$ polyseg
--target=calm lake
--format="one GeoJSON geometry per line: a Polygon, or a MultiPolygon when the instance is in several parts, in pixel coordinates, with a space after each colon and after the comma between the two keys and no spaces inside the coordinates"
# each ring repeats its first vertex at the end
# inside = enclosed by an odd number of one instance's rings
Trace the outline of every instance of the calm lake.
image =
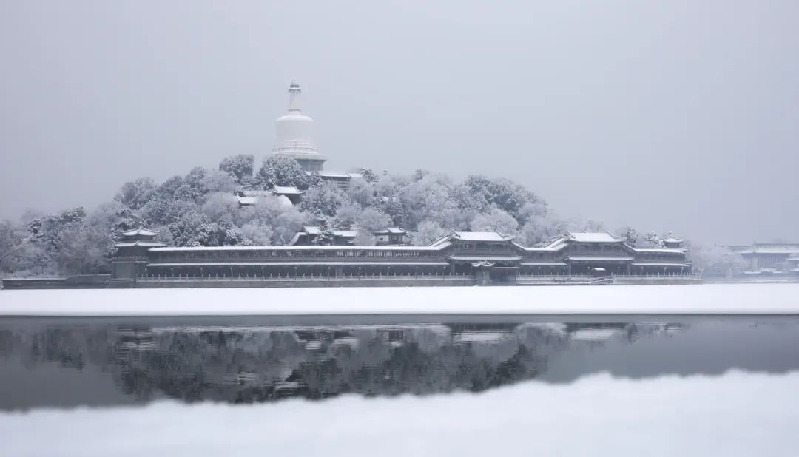
{"type": "Polygon", "coordinates": [[[782,374],[799,370],[799,319],[788,317],[689,317],[676,321],[647,317],[643,320],[571,317],[559,322],[520,317],[449,316],[445,319],[341,316],[324,320],[312,317],[72,318],[0,317],[0,410],[9,412],[53,408],[133,405],[168,399],[179,402],[270,403],[299,398],[325,402],[344,394],[366,397],[390,397],[405,394],[427,398],[433,394],[447,395],[458,392],[482,392],[518,384],[570,385],[584,377],[600,373],[633,380],[696,375],[720,376],[732,370],[749,373],[782,374]]]}

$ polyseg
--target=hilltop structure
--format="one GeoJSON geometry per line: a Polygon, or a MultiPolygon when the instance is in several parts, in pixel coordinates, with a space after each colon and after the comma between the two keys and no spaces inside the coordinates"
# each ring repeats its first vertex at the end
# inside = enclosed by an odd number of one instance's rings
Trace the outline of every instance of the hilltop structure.
{"type": "Polygon", "coordinates": [[[319,153],[315,145],[313,119],[301,112],[300,103],[301,87],[295,82],[291,82],[289,89],[289,104],[287,113],[276,119],[276,140],[272,151],[274,155],[295,159],[307,173],[318,173],[322,171],[326,158],[319,153]]]}
{"type": "Polygon", "coordinates": [[[303,113],[300,107],[300,101],[301,89],[299,84],[292,82],[289,87],[289,101],[288,112],[276,119],[276,139],[272,151],[274,155],[293,159],[297,161],[307,174],[316,174],[323,180],[332,182],[344,189],[348,188],[351,179],[360,177],[359,173],[348,173],[324,171],[324,164],[328,158],[318,152],[315,140],[314,123],[313,119],[303,113]]]}

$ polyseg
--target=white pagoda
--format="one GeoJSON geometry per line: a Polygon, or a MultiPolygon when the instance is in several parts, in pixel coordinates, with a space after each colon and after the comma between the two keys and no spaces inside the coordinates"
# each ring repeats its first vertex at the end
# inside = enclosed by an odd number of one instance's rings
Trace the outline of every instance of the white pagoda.
{"type": "Polygon", "coordinates": [[[299,84],[292,82],[289,88],[289,105],[288,112],[276,120],[276,141],[272,150],[274,155],[288,157],[296,160],[307,173],[321,173],[326,158],[317,151],[314,139],[313,119],[301,112],[299,100],[301,92],[299,84]]]}

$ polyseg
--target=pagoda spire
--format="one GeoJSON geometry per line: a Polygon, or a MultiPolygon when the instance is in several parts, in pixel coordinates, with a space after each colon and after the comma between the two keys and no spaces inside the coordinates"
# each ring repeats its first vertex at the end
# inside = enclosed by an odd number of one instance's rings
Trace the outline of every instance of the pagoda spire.
{"type": "Polygon", "coordinates": [[[289,112],[300,112],[301,110],[299,106],[299,97],[301,93],[300,85],[296,82],[292,81],[289,88],[289,112]]]}

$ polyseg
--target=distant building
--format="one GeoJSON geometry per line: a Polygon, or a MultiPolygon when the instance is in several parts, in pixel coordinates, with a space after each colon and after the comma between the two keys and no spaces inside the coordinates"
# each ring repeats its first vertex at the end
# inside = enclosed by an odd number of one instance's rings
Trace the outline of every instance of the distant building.
{"type": "Polygon", "coordinates": [[[383,230],[373,231],[372,234],[376,240],[376,245],[380,246],[397,245],[404,245],[407,241],[406,239],[407,231],[401,228],[395,227],[390,227],[383,230]]]}
{"type": "Polygon", "coordinates": [[[796,266],[795,259],[799,258],[799,243],[760,243],[756,242],[749,246],[730,246],[731,250],[741,255],[748,262],[747,272],[780,272],[794,269],[796,266]]]}
{"type": "Polygon", "coordinates": [[[237,189],[234,193],[240,207],[252,206],[256,204],[259,198],[270,196],[277,196],[281,203],[287,206],[292,206],[298,204],[303,193],[293,186],[276,186],[271,190],[253,190],[237,189]]]}
{"type": "Polygon", "coordinates": [[[353,246],[357,235],[357,231],[351,231],[335,230],[327,231],[318,226],[304,226],[302,230],[296,233],[290,242],[290,246],[310,246],[319,245],[346,246],[353,246]],[[328,235],[328,240],[322,241],[321,238],[328,235]]]}
{"type": "Polygon", "coordinates": [[[280,157],[287,157],[296,160],[307,174],[317,174],[322,180],[332,182],[341,188],[346,190],[349,186],[352,179],[356,179],[362,176],[358,173],[339,173],[324,170],[324,164],[327,159],[318,152],[315,141],[313,119],[302,113],[300,106],[300,99],[301,89],[298,83],[292,82],[289,88],[289,105],[288,112],[276,120],[276,141],[272,150],[273,154],[280,157]]]}

